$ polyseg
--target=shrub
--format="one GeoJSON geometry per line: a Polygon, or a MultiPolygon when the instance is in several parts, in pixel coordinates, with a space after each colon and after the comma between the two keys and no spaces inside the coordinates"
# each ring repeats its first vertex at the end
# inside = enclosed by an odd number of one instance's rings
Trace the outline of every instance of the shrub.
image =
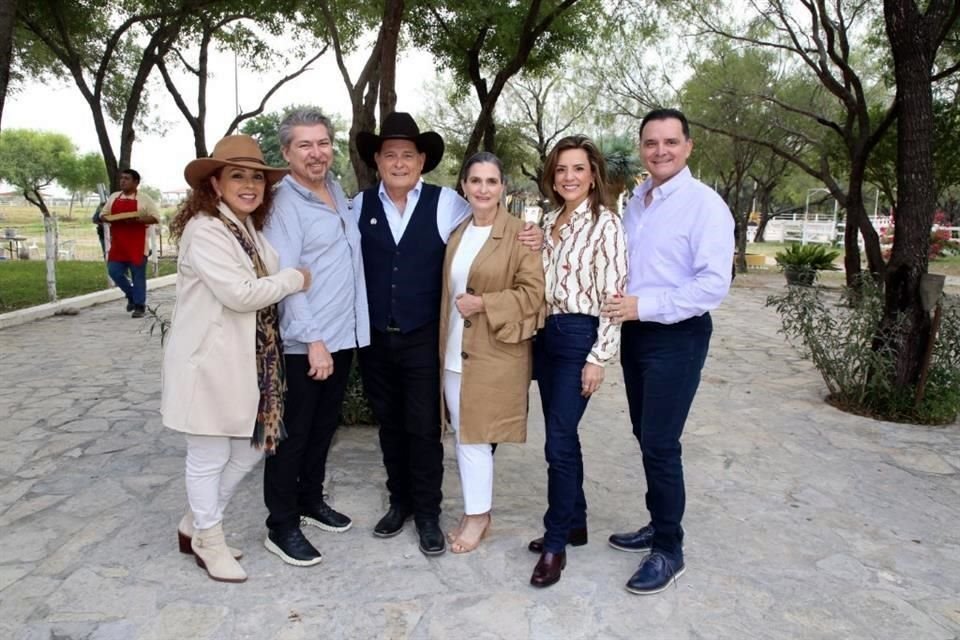
{"type": "Polygon", "coordinates": [[[363,390],[357,357],[355,356],[351,368],[347,387],[341,409],[340,421],[341,425],[373,425],[378,424],[370,408],[363,390]]]}
{"type": "Polygon", "coordinates": [[[829,294],[819,287],[791,287],[782,295],[769,297],[766,304],[775,308],[781,317],[781,331],[803,356],[811,360],[823,378],[829,393],[828,402],[844,410],[887,420],[925,424],[943,424],[953,422],[960,411],[960,301],[945,298],[940,330],[936,339],[923,399],[918,406],[915,402],[915,386],[903,387],[895,384],[894,367],[896,353],[890,344],[878,330],[883,314],[883,290],[868,276],[861,280],[858,296],[829,294]]]}
{"type": "Polygon", "coordinates": [[[792,244],[785,249],[775,254],[775,260],[785,274],[788,284],[794,284],[810,286],[814,283],[817,271],[826,270],[837,270],[834,261],[840,256],[840,252],[823,245],[809,244],[811,245],[792,244]]]}

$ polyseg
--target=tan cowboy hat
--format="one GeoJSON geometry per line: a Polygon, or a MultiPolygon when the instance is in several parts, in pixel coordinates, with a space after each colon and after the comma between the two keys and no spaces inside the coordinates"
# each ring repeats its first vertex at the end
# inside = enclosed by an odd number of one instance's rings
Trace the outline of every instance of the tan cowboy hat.
{"type": "Polygon", "coordinates": [[[229,135],[217,142],[210,157],[194,159],[185,166],[184,173],[185,180],[192,188],[196,188],[215,171],[224,166],[235,166],[263,171],[269,184],[273,184],[282,178],[288,171],[287,169],[272,167],[265,164],[262,152],[256,140],[248,135],[229,135]]]}
{"type": "Polygon", "coordinates": [[[401,112],[395,112],[386,116],[381,126],[380,136],[369,132],[358,132],[356,139],[356,144],[359,155],[370,168],[376,168],[375,155],[380,149],[384,141],[390,139],[404,139],[414,141],[418,151],[426,155],[422,173],[426,174],[435,168],[440,162],[444,153],[444,143],[442,138],[438,133],[431,131],[421,133],[417,124],[409,113],[401,112]]]}

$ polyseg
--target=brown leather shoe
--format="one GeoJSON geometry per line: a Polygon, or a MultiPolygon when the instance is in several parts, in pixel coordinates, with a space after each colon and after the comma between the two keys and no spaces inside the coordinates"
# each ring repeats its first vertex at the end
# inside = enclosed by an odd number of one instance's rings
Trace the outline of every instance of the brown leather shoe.
{"type": "MultiPolygon", "coordinates": [[[[572,546],[582,546],[587,544],[588,538],[587,527],[572,529],[568,532],[567,543],[572,546]]],[[[544,538],[540,537],[530,541],[528,545],[528,550],[539,554],[543,552],[543,544],[544,538]]]]}
{"type": "Polygon", "coordinates": [[[534,569],[530,582],[531,585],[537,587],[545,587],[553,585],[560,580],[562,570],[565,566],[566,555],[565,551],[558,554],[549,552],[543,552],[537,564],[534,569]]]}

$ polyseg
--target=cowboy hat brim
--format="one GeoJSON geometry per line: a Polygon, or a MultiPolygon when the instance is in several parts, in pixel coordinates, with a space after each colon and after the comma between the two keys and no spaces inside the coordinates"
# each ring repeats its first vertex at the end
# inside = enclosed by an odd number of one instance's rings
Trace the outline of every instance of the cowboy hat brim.
{"type": "Polygon", "coordinates": [[[357,151],[365,163],[370,167],[376,169],[375,155],[380,149],[384,140],[397,139],[403,139],[413,141],[419,151],[426,155],[422,174],[428,173],[437,167],[441,161],[444,153],[445,145],[441,136],[437,132],[427,131],[416,136],[400,135],[390,135],[382,136],[367,132],[358,132],[356,138],[357,151]]]}
{"type": "Polygon", "coordinates": [[[281,179],[288,173],[289,169],[272,167],[253,160],[241,160],[231,161],[208,157],[194,159],[184,168],[184,178],[191,188],[195,188],[221,167],[228,166],[233,166],[257,170],[264,172],[267,182],[272,185],[281,179]]]}

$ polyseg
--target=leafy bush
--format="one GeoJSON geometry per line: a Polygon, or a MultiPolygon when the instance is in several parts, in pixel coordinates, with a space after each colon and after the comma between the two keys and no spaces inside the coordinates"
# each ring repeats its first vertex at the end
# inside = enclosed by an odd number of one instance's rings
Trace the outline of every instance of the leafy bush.
{"type": "Polygon", "coordinates": [[[894,367],[896,353],[890,344],[878,330],[883,314],[883,290],[868,277],[861,279],[860,293],[855,298],[844,292],[839,297],[816,287],[791,287],[782,295],[769,297],[766,304],[775,308],[781,317],[783,334],[807,358],[811,360],[823,378],[829,393],[828,402],[844,410],[887,420],[924,424],[943,424],[953,422],[960,411],[960,301],[945,298],[940,330],[936,339],[923,399],[918,406],[915,401],[915,386],[903,387],[895,384],[894,367]]]}
{"type": "Polygon", "coordinates": [[[840,256],[840,252],[823,245],[809,244],[811,245],[792,244],[785,249],[775,254],[775,260],[785,274],[788,284],[794,284],[806,286],[812,286],[816,278],[816,272],[823,270],[837,270],[834,261],[840,256]]]}
{"type": "Polygon", "coordinates": [[[355,356],[350,371],[348,383],[341,409],[340,420],[341,425],[373,425],[378,424],[370,408],[363,390],[359,368],[359,364],[355,356]]]}

